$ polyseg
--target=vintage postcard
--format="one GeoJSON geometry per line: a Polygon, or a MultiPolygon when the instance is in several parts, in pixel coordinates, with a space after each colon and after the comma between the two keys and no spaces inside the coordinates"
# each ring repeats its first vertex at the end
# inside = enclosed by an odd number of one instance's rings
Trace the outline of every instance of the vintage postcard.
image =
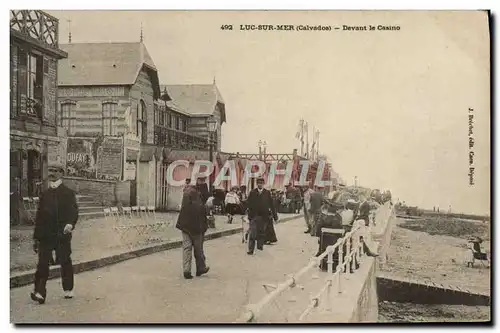
{"type": "Polygon", "coordinates": [[[14,324],[35,323],[340,323],[491,322],[490,88],[490,12],[484,11],[76,11],[10,10],[10,320],[14,324]]]}

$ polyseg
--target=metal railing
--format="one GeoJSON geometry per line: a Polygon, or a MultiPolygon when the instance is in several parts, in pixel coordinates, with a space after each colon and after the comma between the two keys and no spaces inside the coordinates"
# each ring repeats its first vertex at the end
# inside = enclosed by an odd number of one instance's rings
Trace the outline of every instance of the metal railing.
{"type": "MultiPolygon", "coordinates": [[[[358,220],[353,225],[352,230],[347,233],[334,244],[327,247],[326,250],[317,257],[311,258],[309,264],[291,276],[285,281],[278,285],[257,303],[253,304],[247,306],[247,310],[236,320],[236,323],[249,323],[257,321],[262,310],[270,303],[275,302],[276,298],[288,290],[295,288],[299,279],[305,276],[308,272],[317,267],[326,256],[327,260],[327,276],[319,291],[311,298],[307,306],[301,313],[298,318],[298,322],[303,322],[312,311],[320,306],[322,299],[326,299],[325,310],[330,311],[332,310],[333,287],[338,295],[343,292],[343,279],[348,280],[350,275],[355,273],[365,253],[364,252],[363,242],[371,242],[371,235],[373,224],[366,226],[364,220],[358,220]],[[334,255],[337,250],[338,262],[334,272],[334,255]],[[347,250],[344,255],[344,248],[347,250]],[[326,298],[322,297],[326,294],[326,298]]],[[[377,228],[385,229],[385,227],[394,214],[394,208],[387,205],[383,205],[376,211],[377,228]]],[[[268,285],[264,285],[267,291],[268,285]]]]}
{"type": "Polygon", "coordinates": [[[328,246],[324,252],[317,257],[311,258],[309,264],[280,284],[257,303],[247,307],[247,311],[235,321],[238,323],[248,323],[256,321],[263,308],[276,299],[279,295],[292,288],[296,287],[298,280],[314,268],[317,267],[322,260],[327,256],[327,271],[328,275],[322,287],[318,293],[312,297],[308,305],[299,317],[298,321],[304,321],[310,312],[320,305],[322,297],[325,293],[327,302],[326,309],[331,309],[332,289],[335,283],[337,293],[342,293],[342,286],[343,274],[347,277],[357,269],[356,265],[364,254],[362,236],[365,240],[369,235],[369,229],[364,225],[364,221],[360,220],[355,222],[355,227],[333,245],[328,246]],[[333,267],[334,261],[334,254],[337,249],[338,253],[338,263],[334,271],[333,267]],[[347,251],[344,255],[344,246],[347,251]]]}

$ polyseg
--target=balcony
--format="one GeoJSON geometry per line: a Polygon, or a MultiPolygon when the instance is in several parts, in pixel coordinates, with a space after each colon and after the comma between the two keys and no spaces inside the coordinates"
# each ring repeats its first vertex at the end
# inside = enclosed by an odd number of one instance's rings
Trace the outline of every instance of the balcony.
{"type": "Polygon", "coordinates": [[[52,51],[56,55],[62,57],[67,57],[67,54],[59,48],[58,42],[59,30],[58,31],[59,23],[58,19],[40,10],[10,10],[10,31],[13,36],[43,48],[48,51],[52,51]]]}
{"type": "Polygon", "coordinates": [[[172,148],[183,149],[205,150],[208,149],[207,139],[188,133],[158,125],[155,125],[154,140],[154,144],[158,146],[164,146],[172,148]]]}

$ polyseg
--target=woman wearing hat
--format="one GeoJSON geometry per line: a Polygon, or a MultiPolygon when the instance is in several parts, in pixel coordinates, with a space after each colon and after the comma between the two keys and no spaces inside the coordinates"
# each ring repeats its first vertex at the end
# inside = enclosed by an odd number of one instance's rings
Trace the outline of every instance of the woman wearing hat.
{"type": "Polygon", "coordinates": [[[238,186],[232,186],[231,191],[230,191],[226,194],[225,201],[226,209],[228,217],[228,223],[231,224],[233,219],[233,216],[236,212],[240,204],[240,200],[237,193],[238,189],[238,186]]]}

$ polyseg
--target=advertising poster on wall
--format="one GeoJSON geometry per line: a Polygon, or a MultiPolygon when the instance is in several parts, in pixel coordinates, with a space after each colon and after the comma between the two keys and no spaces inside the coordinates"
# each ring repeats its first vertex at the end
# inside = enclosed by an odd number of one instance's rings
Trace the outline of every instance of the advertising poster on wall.
{"type": "Polygon", "coordinates": [[[66,175],[72,177],[77,177],[95,179],[96,177],[96,168],[97,148],[103,140],[99,138],[67,138],[67,154],[66,175]]]}
{"type": "Polygon", "coordinates": [[[123,162],[123,137],[105,137],[101,145],[98,149],[97,156],[97,178],[101,179],[110,180],[117,180],[121,178],[123,162]]]}

